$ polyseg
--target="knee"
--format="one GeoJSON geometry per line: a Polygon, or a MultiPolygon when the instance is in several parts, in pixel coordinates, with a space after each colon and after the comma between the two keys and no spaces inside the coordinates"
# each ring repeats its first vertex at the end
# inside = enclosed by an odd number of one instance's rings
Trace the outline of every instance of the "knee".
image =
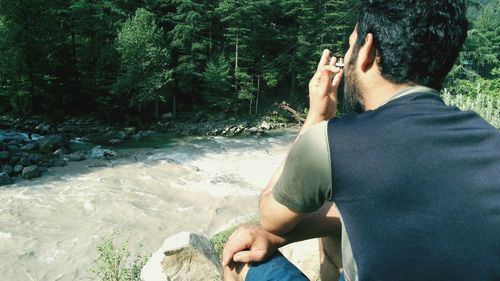
{"type": "Polygon", "coordinates": [[[248,264],[238,263],[233,263],[229,265],[224,267],[223,268],[223,280],[226,281],[245,281],[248,270],[248,264]]]}

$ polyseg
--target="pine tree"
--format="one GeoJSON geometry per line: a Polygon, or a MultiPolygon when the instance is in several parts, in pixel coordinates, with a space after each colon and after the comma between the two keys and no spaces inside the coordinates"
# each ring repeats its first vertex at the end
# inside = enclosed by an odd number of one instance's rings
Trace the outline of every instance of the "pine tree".
{"type": "Polygon", "coordinates": [[[167,51],[162,45],[163,31],[156,26],[155,18],[153,14],[140,7],[136,12],[135,16],[126,21],[118,34],[117,43],[117,50],[120,54],[122,65],[122,70],[120,75],[114,86],[114,92],[121,97],[129,101],[130,107],[137,107],[142,114],[142,107],[149,104],[155,104],[155,115],[157,119],[159,115],[159,103],[165,102],[168,93],[166,87],[172,80],[172,71],[167,70],[169,55],[167,51]]]}

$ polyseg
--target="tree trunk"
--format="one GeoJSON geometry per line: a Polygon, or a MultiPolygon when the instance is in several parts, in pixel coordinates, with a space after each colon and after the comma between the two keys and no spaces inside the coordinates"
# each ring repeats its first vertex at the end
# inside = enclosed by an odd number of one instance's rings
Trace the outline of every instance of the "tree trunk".
{"type": "Polygon", "coordinates": [[[257,82],[258,88],[258,89],[256,97],[255,109],[255,113],[257,116],[258,112],[258,109],[260,93],[260,80],[261,76],[259,74],[257,82]]]}

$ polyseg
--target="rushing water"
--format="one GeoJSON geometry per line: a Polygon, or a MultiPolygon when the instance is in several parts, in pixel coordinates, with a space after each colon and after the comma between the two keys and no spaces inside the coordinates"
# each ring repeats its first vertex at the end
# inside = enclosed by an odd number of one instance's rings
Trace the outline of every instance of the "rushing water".
{"type": "Polygon", "coordinates": [[[262,138],[192,138],[168,140],[157,137],[149,143],[138,143],[133,147],[119,149],[120,153],[129,155],[128,159],[109,162],[102,160],[92,160],[71,164],[66,167],[51,169],[48,175],[33,181],[23,181],[11,186],[0,188],[0,280],[95,280],[91,269],[97,256],[96,247],[103,239],[113,238],[118,244],[128,240],[131,250],[139,249],[139,245],[143,246],[141,252],[149,254],[159,247],[165,238],[180,231],[192,231],[211,235],[228,225],[252,215],[257,211],[257,196],[282,160],[293,138],[293,134],[286,133],[262,138]],[[158,149],[140,148],[145,144],[158,149]],[[107,163],[108,167],[92,168],[107,163]]]}

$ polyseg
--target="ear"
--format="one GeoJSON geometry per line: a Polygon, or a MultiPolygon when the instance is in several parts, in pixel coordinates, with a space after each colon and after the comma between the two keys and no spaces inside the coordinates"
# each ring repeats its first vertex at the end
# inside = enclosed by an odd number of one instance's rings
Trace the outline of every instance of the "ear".
{"type": "Polygon", "coordinates": [[[360,65],[361,69],[362,72],[366,72],[376,65],[376,51],[374,46],[373,35],[374,34],[368,33],[365,38],[365,42],[361,47],[359,51],[358,57],[358,61],[360,65]]]}

